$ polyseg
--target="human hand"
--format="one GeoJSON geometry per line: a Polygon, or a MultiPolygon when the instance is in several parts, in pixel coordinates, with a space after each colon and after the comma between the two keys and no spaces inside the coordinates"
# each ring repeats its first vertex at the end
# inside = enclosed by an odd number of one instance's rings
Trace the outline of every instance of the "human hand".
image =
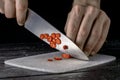
{"type": "Polygon", "coordinates": [[[24,24],[26,17],[27,10],[28,6],[28,0],[0,0],[0,13],[5,14],[6,17],[9,18],[16,18],[17,19],[17,23],[21,26],[24,24]]]}
{"type": "Polygon", "coordinates": [[[100,49],[104,43],[106,39],[109,29],[110,24],[110,20],[108,16],[107,16],[105,12],[97,8],[92,6],[88,6],[84,7],[79,5],[74,5],[72,8],[72,9],[68,15],[68,16],[65,28],[66,35],[74,42],[78,45],[78,47],[82,49],[85,53],[87,56],[96,54],[100,49]]]}

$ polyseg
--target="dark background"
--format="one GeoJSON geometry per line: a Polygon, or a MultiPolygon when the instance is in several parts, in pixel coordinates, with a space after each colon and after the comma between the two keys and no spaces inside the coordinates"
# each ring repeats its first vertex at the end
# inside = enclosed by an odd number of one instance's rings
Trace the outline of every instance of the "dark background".
{"type": "MultiPolygon", "coordinates": [[[[59,0],[60,1],[54,0],[46,0],[48,1],[43,0],[37,1],[29,0],[29,8],[30,8],[36,12],[44,18],[50,23],[59,29],[59,30],[63,31],[67,15],[67,14],[71,8],[72,0],[67,0],[63,1],[59,0]]],[[[35,36],[25,29],[24,27],[18,26],[15,19],[6,19],[4,15],[2,13],[0,16],[0,43],[11,43],[28,42],[26,43],[31,42],[39,42],[40,40],[35,36]]]]}
{"type": "MultiPolygon", "coordinates": [[[[71,10],[72,2],[72,0],[40,0],[29,0],[29,8],[30,8],[36,12],[44,18],[50,23],[54,26],[58,28],[60,31],[64,32],[64,28],[66,21],[68,12],[71,10]]],[[[101,9],[105,11],[107,13],[111,20],[111,24],[108,36],[107,35],[107,40],[100,51],[100,53],[110,54],[112,55],[119,56],[120,48],[120,32],[119,28],[120,24],[119,23],[120,15],[119,9],[120,5],[118,1],[119,0],[114,1],[112,0],[101,0],[101,9]]],[[[17,25],[16,19],[8,19],[2,14],[0,14],[0,44],[15,43],[41,43],[41,40],[28,31],[22,26],[22,27],[17,25]]]]}
{"type": "MultiPolygon", "coordinates": [[[[43,17],[48,21],[54,26],[58,28],[58,29],[62,31],[64,30],[64,26],[66,21],[67,15],[71,8],[72,0],[63,0],[65,1],[61,0],[43,0],[37,1],[29,0],[29,8],[33,9],[36,12],[43,17]]],[[[14,43],[23,42],[39,42],[39,39],[28,31],[23,27],[18,26],[15,19],[6,19],[4,15],[0,14],[0,43],[7,43],[16,42],[14,43]]],[[[119,22],[119,12],[118,7],[119,9],[119,4],[118,4],[119,2],[111,0],[102,0],[101,4],[101,8],[106,12],[111,19],[111,25],[109,33],[107,40],[118,40],[120,39],[119,35],[120,37],[119,25],[120,27],[118,20],[119,22]]]]}
{"type": "MultiPolygon", "coordinates": [[[[50,23],[54,26],[58,28],[60,31],[64,32],[64,28],[66,21],[68,12],[71,10],[72,2],[72,0],[46,0],[40,0],[32,1],[34,0],[29,0],[29,8],[30,8],[36,12],[44,18],[50,23]]],[[[102,0],[101,3],[101,9],[105,11],[107,13],[111,20],[111,24],[108,36],[107,35],[107,40],[100,51],[103,51],[100,53],[104,53],[111,54],[117,56],[119,55],[120,49],[120,32],[119,28],[120,26],[119,21],[120,17],[119,13],[120,15],[119,9],[120,5],[118,1],[108,0],[102,0]]],[[[41,42],[41,40],[28,31],[22,26],[22,27],[17,25],[16,19],[8,19],[2,14],[0,14],[0,44],[13,43],[31,43],[41,42]]]]}

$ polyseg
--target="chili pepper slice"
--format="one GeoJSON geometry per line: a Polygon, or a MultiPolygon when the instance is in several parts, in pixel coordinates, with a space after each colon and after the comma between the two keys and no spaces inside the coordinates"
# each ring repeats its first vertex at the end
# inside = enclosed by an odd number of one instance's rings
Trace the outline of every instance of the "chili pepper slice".
{"type": "Polygon", "coordinates": [[[44,34],[40,34],[40,39],[44,39],[45,38],[44,34]]]}
{"type": "Polygon", "coordinates": [[[52,38],[55,38],[57,36],[55,35],[57,34],[53,33],[51,34],[52,38]]]}
{"type": "Polygon", "coordinates": [[[55,40],[53,37],[52,42],[56,43],[56,38],[55,40]]]}
{"type": "Polygon", "coordinates": [[[56,33],[56,37],[59,38],[61,37],[61,34],[60,33],[56,33]]]}
{"type": "Polygon", "coordinates": [[[65,45],[63,47],[64,50],[68,49],[68,47],[69,46],[65,45]]]}
{"type": "Polygon", "coordinates": [[[56,41],[55,39],[56,44],[61,44],[61,40],[57,38],[56,41]]]}
{"type": "Polygon", "coordinates": [[[54,57],[55,60],[62,60],[62,58],[60,57],[54,57]]]}
{"type": "Polygon", "coordinates": [[[48,43],[49,42],[51,42],[53,38],[50,36],[47,38],[48,43]]]}
{"type": "Polygon", "coordinates": [[[54,60],[49,58],[48,61],[52,61],[54,60]]]}
{"type": "Polygon", "coordinates": [[[66,53],[62,53],[64,54],[60,55],[64,58],[68,59],[71,58],[71,55],[66,53]]]}
{"type": "Polygon", "coordinates": [[[50,42],[50,47],[55,48],[56,48],[56,44],[54,42],[50,42]]]}
{"type": "Polygon", "coordinates": [[[50,34],[46,33],[44,35],[46,40],[49,36],[49,35],[50,34]]]}

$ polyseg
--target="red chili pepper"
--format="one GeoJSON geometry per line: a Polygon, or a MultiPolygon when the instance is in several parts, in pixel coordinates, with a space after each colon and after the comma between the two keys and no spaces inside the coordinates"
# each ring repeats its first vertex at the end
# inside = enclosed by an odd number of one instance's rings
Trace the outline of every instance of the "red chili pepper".
{"type": "Polygon", "coordinates": [[[65,45],[63,47],[64,50],[68,49],[68,47],[69,46],[65,45]]]}
{"type": "Polygon", "coordinates": [[[58,38],[55,40],[56,44],[61,44],[61,40],[58,38]]]}
{"type": "Polygon", "coordinates": [[[46,40],[49,36],[49,35],[50,34],[46,33],[44,35],[46,40]]]}
{"type": "Polygon", "coordinates": [[[53,33],[51,34],[52,38],[55,38],[57,36],[55,35],[57,34],[53,33]]]}
{"type": "Polygon", "coordinates": [[[62,58],[60,57],[54,57],[55,60],[62,60],[62,58]]]}
{"type": "Polygon", "coordinates": [[[49,58],[48,61],[52,61],[54,60],[49,58]]]}
{"type": "Polygon", "coordinates": [[[48,42],[51,42],[52,41],[52,37],[50,35],[47,39],[48,42]]]}
{"type": "Polygon", "coordinates": [[[52,42],[50,42],[50,47],[55,48],[56,48],[56,43],[52,42]]]}
{"type": "Polygon", "coordinates": [[[71,55],[66,53],[62,53],[64,54],[60,55],[64,58],[68,59],[71,58],[71,55]]]}
{"type": "Polygon", "coordinates": [[[59,38],[61,37],[61,34],[60,33],[56,33],[56,37],[59,38]]]}
{"type": "Polygon", "coordinates": [[[44,34],[40,34],[40,39],[44,39],[45,38],[44,34]]]}

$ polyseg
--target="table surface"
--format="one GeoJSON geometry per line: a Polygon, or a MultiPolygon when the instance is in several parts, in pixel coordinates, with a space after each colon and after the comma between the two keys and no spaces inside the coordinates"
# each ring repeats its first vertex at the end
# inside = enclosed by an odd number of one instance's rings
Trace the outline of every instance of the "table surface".
{"type": "MultiPolygon", "coordinates": [[[[4,64],[4,61],[10,59],[21,57],[35,55],[50,52],[56,51],[56,50],[51,48],[46,44],[42,42],[38,43],[14,43],[4,44],[0,44],[0,80],[120,80],[120,61],[119,57],[114,61],[104,65],[86,69],[73,71],[71,72],[55,74],[47,73],[43,72],[39,72],[25,69],[9,66],[4,64]]],[[[113,42],[107,42],[107,43],[103,48],[101,51],[102,53],[109,54],[111,55],[114,51],[117,55],[120,49],[119,41],[115,41],[113,42]]]]}

